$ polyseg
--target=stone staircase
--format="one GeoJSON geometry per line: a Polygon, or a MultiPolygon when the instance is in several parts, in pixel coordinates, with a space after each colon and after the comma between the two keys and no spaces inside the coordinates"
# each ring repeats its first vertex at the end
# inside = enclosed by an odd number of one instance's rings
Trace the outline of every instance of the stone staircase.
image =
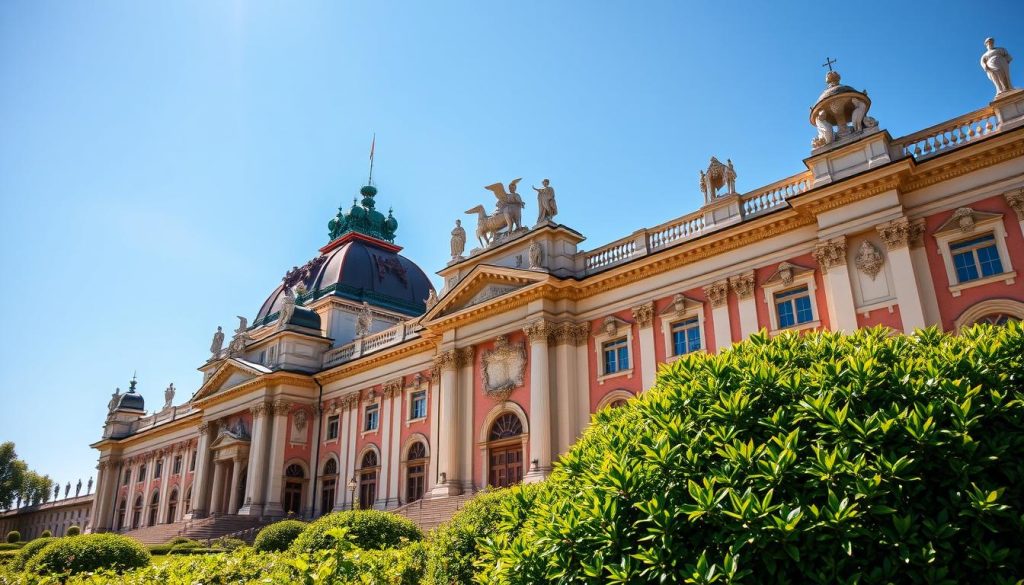
{"type": "Polygon", "coordinates": [[[148,545],[165,543],[177,536],[183,536],[194,540],[205,541],[229,535],[250,536],[254,536],[256,529],[270,523],[271,519],[262,519],[257,517],[230,515],[217,515],[202,519],[165,524],[142,528],[126,532],[123,534],[148,545]]]}
{"type": "Polygon", "coordinates": [[[421,499],[393,510],[394,513],[402,515],[409,519],[414,523],[425,533],[450,519],[459,510],[474,497],[474,494],[464,494],[464,495],[433,499],[421,499]]]}

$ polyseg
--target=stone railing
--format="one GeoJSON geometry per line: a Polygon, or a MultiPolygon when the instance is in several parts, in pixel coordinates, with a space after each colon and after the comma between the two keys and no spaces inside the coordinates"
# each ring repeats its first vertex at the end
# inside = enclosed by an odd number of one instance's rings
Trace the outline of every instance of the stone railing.
{"type": "Polygon", "coordinates": [[[786,178],[766,186],[747,193],[741,196],[741,210],[744,218],[755,216],[771,210],[783,204],[789,198],[808,190],[811,184],[812,175],[809,171],[786,178]]]}
{"type": "Polygon", "coordinates": [[[611,243],[596,250],[587,252],[583,252],[583,270],[588,273],[610,266],[614,265],[629,259],[633,256],[637,249],[635,236],[631,236],[611,243]]]}
{"type": "Polygon", "coordinates": [[[998,121],[994,109],[989,106],[895,140],[891,144],[902,154],[921,160],[959,147],[995,132],[998,128],[998,121]]]}
{"type": "Polygon", "coordinates": [[[419,337],[416,324],[410,321],[403,321],[389,328],[356,340],[333,349],[325,353],[323,359],[323,368],[329,368],[350,361],[382,349],[396,345],[407,340],[419,337]]]}
{"type": "Polygon", "coordinates": [[[692,237],[702,232],[705,226],[705,220],[703,212],[695,212],[646,230],[647,246],[648,250],[652,251],[664,248],[679,241],[692,237]]]}

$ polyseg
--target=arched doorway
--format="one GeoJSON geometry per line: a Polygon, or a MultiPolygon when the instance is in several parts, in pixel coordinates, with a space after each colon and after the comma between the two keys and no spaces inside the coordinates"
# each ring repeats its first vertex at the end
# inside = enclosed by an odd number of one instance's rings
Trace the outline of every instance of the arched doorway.
{"type": "Polygon", "coordinates": [[[325,514],[331,512],[335,505],[335,497],[337,486],[338,465],[336,460],[331,458],[324,464],[322,476],[323,476],[321,489],[320,514],[325,514]]]}
{"type": "Polygon", "coordinates": [[[126,521],[127,503],[126,499],[121,499],[120,503],[118,507],[118,513],[116,526],[116,530],[124,530],[126,526],[126,521]]]}
{"type": "Polygon", "coordinates": [[[427,454],[425,444],[419,440],[410,445],[407,456],[406,491],[406,502],[412,502],[420,500],[423,496],[425,489],[427,454]]]}
{"type": "Polygon", "coordinates": [[[192,488],[190,487],[186,490],[183,503],[184,505],[183,511],[186,514],[190,513],[191,508],[191,504],[192,488]]]}
{"type": "Polygon", "coordinates": [[[501,415],[492,423],[488,436],[487,452],[489,456],[488,475],[488,484],[494,487],[504,487],[516,484],[522,480],[523,472],[523,451],[522,442],[523,428],[521,420],[515,413],[508,412],[501,415]]]}
{"type": "Polygon", "coordinates": [[[135,500],[133,508],[131,527],[132,530],[139,528],[142,520],[143,504],[143,499],[142,495],[138,495],[135,500]]]}
{"type": "Polygon", "coordinates": [[[166,518],[166,523],[172,523],[176,521],[176,514],[178,503],[178,491],[176,487],[171,492],[168,499],[168,508],[166,518]]]}
{"type": "Polygon", "coordinates": [[[365,453],[362,459],[359,474],[359,505],[360,509],[369,509],[373,507],[376,498],[377,484],[377,477],[379,469],[379,461],[375,451],[371,450],[365,453]]]}
{"type": "Polygon", "coordinates": [[[284,510],[286,514],[300,515],[302,507],[302,497],[305,474],[301,465],[295,464],[291,464],[286,468],[285,475],[286,479],[284,489],[284,510]]]}
{"type": "Polygon", "coordinates": [[[159,491],[154,491],[151,497],[149,508],[147,526],[154,526],[157,521],[159,502],[159,491]]]}

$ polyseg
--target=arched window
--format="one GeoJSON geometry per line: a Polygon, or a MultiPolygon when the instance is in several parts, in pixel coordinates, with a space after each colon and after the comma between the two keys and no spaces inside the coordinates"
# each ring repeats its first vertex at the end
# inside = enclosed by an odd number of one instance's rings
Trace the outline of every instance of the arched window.
{"type": "Polygon", "coordinates": [[[359,507],[362,509],[369,509],[373,507],[376,497],[377,479],[379,463],[377,455],[374,450],[369,450],[363,455],[359,472],[359,507]]]}
{"type": "Polygon", "coordinates": [[[975,324],[1003,325],[1014,320],[1018,320],[1015,316],[1004,313],[991,313],[983,316],[975,320],[975,324]]]}
{"type": "Polygon", "coordinates": [[[126,499],[121,499],[120,503],[118,507],[118,511],[117,522],[115,528],[117,530],[125,530],[126,512],[127,504],[126,499]]]}
{"type": "Polygon", "coordinates": [[[320,515],[330,513],[333,509],[335,505],[335,496],[337,488],[337,480],[338,468],[337,461],[331,457],[324,465],[323,470],[323,477],[321,490],[320,515]]]}
{"type": "Polygon", "coordinates": [[[427,455],[424,443],[420,441],[416,441],[410,445],[407,457],[407,476],[406,497],[407,502],[413,502],[422,498],[425,490],[426,464],[426,459],[427,455]]]}
{"type": "Polygon", "coordinates": [[[493,422],[488,435],[488,452],[489,466],[488,483],[495,487],[503,487],[513,485],[521,481],[523,473],[523,447],[522,443],[523,427],[520,418],[514,413],[509,412],[501,415],[493,422]]]}
{"type": "Polygon", "coordinates": [[[300,515],[302,510],[302,500],[305,471],[301,465],[293,463],[286,467],[285,473],[286,479],[284,489],[284,509],[287,514],[300,515]]]}
{"type": "Polygon", "coordinates": [[[303,478],[305,474],[303,469],[300,465],[296,464],[290,464],[286,469],[285,476],[291,478],[303,478]]]}
{"type": "Polygon", "coordinates": [[[192,488],[190,487],[185,491],[184,502],[184,506],[183,510],[185,514],[190,513],[191,507],[191,496],[192,488]]]}
{"type": "Polygon", "coordinates": [[[143,499],[142,495],[138,495],[135,500],[133,508],[131,527],[133,530],[139,528],[142,520],[143,504],[143,499]]]}
{"type": "Polygon", "coordinates": [[[954,326],[958,330],[976,324],[1002,325],[1010,321],[1024,320],[1024,303],[1010,299],[989,299],[977,303],[960,314],[954,322],[954,326]]]}
{"type": "Polygon", "coordinates": [[[178,492],[177,488],[173,488],[168,498],[168,507],[166,519],[166,523],[172,523],[176,521],[176,515],[178,503],[178,492]]]}
{"type": "Polygon", "coordinates": [[[627,400],[620,398],[619,399],[615,399],[609,403],[609,408],[619,408],[627,405],[627,400]]]}
{"type": "Polygon", "coordinates": [[[149,509],[147,526],[153,526],[156,524],[159,504],[159,491],[154,491],[151,498],[149,509]]]}

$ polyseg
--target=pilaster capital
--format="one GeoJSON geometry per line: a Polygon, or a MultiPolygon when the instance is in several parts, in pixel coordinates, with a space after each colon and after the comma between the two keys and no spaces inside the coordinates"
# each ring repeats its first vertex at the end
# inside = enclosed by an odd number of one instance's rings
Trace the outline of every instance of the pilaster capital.
{"type": "Polygon", "coordinates": [[[278,399],[273,401],[272,409],[275,416],[286,416],[290,411],[292,404],[286,400],[278,399]]]}
{"type": "Polygon", "coordinates": [[[826,271],[837,266],[843,266],[847,264],[846,250],[847,246],[845,236],[841,236],[824,241],[819,242],[811,254],[822,269],[826,271]]]}
{"type": "Polygon", "coordinates": [[[631,309],[633,318],[639,328],[644,328],[652,326],[654,311],[654,302],[647,302],[631,309]]]}
{"type": "Polygon", "coordinates": [[[720,307],[725,305],[727,301],[728,289],[728,281],[723,279],[704,287],[703,289],[709,301],[714,308],[720,307]]]}
{"type": "Polygon", "coordinates": [[[202,435],[207,433],[210,429],[211,425],[211,421],[204,421],[198,425],[198,433],[202,435]]]}
{"type": "Polygon", "coordinates": [[[273,405],[269,403],[265,402],[259,402],[249,408],[254,420],[262,417],[269,414],[272,414],[273,405]]]}
{"type": "Polygon", "coordinates": [[[442,352],[435,355],[433,360],[434,368],[440,371],[453,370],[457,368],[458,362],[457,350],[454,349],[442,352]]]}
{"type": "Polygon", "coordinates": [[[1005,193],[1004,196],[1009,206],[1014,210],[1017,215],[1019,220],[1024,221],[1024,188],[1021,188],[1005,193]]]}
{"type": "Polygon", "coordinates": [[[923,244],[924,224],[923,219],[912,222],[904,217],[876,226],[876,230],[888,249],[892,250],[910,246],[916,247],[923,244]]]}
{"type": "Polygon", "coordinates": [[[732,291],[738,298],[743,299],[751,297],[754,293],[755,281],[755,276],[753,271],[752,271],[729,277],[729,284],[732,291]]]}
{"type": "Polygon", "coordinates": [[[456,349],[456,365],[460,368],[473,365],[475,353],[475,348],[472,346],[456,349]]]}
{"type": "Polygon", "coordinates": [[[577,324],[570,321],[566,321],[553,325],[549,337],[549,343],[556,345],[570,344],[575,345],[579,345],[580,332],[582,328],[582,338],[584,342],[589,334],[589,326],[586,324],[577,324]]]}
{"type": "Polygon", "coordinates": [[[403,385],[403,378],[399,377],[385,381],[383,385],[383,394],[389,398],[393,398],[395,394],[401,392],[403,385]]]}
{"type": "Polygon", "coordinates": [[[523,330],[531,344],[542,342],[547,342],[549,333],[553,331],[550,323],[543,319],[538,319],[524,326],[523,330]]]}

